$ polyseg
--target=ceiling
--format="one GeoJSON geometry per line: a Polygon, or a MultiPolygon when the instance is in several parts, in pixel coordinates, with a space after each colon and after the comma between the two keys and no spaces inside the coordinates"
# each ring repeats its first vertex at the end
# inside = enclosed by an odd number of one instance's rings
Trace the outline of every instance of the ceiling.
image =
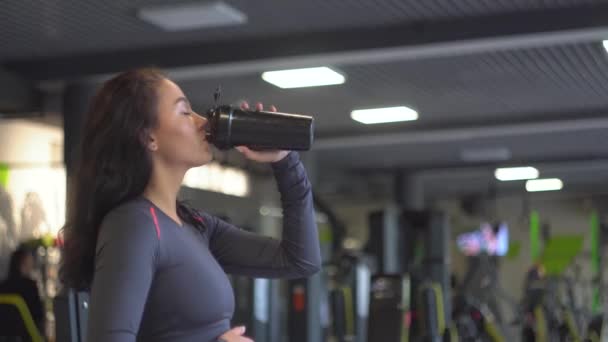
{"type": "Polygon", "coordinates": [[[494,14],[561,8],[601,2],[592,0],[471,0],[455,2],[448,0],[423,1],[409,0],[353,0],[261,1],[237,0],[224,1],[248,15],[248,25],[178,33],[165,32],[135,18],[136,9],[151,5],[168,5],[178,3],[172,0],[118,0],[107,2],[88,0],[31,1],[5,0],[0,5],[0,46],[6,47],[0,54],[1,59],[26,59],[112,50],[131,49],[155,46],[162,47],[178,43],[195,43],[294,33],[358,27],[370,27],[387,24],[482,16],[494,14]]]}
{"type": "MultiPolygon", "coordinates": [[[[494,166],[528,164],[540,167],[541,176],[562,176],[566,191],[607,192],[608,154],[605,143],[608,132],[608,55],[602,46],[602,38],[608,38],[608,0],[438,0],[355,0],[259,1],[233,0],[224,1],[248,15],[247,25],[180,32],[165,32],[136,18],[138,7],[177,3],[173,1],[127,0],[104,2],[90,0],[36,1],[7,0],[0,2],[0,68],[12,75],[11,85],[18,76],[22,87],[48,90],[50,85],[76,81],[95,81],[127,68],[151,64],[162,66],[180,84],[199,112],[210,105],[214,88],[221,84],[223,102],[234,103],[243,99],[276,104],[281,111],[315,115],[316,125],[315,157],[319,166],[319,191],[361,187],[369,191],[368,177],[335,177],[340,173],[374,175],[389,189],[393,178],[383,176],[399,170],[423,177],[427,193],[433,197],[488,191],[494,166]],[[274,69],[328,65],[346,75],[346,84],[326,87],[283,90],[261,81],[260,72],[274,69]],[[421,113],[418,122],[365,126],[352,121],[348,115],[352,109],[406,104],[421,113]],[[463,160],[463,153],[481,149],[497,149],[509,152],[504,160],[463,160]]],[[[500,184],[507,191],[522,191],[522,184],[500,184]]],[[[30,103],[32,97],[23,95],[23,102],[30,103]]]]}

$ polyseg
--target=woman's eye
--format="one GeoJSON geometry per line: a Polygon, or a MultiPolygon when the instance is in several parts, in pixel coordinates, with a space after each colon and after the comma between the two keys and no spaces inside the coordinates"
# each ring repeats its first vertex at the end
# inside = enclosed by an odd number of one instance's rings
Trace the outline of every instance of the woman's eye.
{"type": "Polygon", "coordinates": [[[182,114],[186,115],[190,115],[192,113],[190,112],[183,112],[182,114]]]}

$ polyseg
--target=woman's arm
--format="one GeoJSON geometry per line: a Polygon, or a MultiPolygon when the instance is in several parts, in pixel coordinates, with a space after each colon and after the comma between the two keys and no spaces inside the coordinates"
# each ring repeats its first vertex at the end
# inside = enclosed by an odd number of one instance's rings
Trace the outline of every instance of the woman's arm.
{"type": "Polygon", "coordinates": [[[211,231],[210,240],[211,251],[227,273],[245,275],[254,277],[283,278],[290,278],[307,277],[317,272],[321,266],[321,260],[318,235],[314,212],[311,185],[307,177],[306,172],[296,152],[291,152],[282,160],[272,164],[273,170],[281,197],[283,212],[283,235],[281,240],[276,239],[248,232],[240,229],[213,216],[205,215],[206,220],[211,231]]]}
{"type": "Polygon", "coordinates": [[[135,342],[148,293],[151,285],[159,255],[159,243],[151,215],[140,209],[131,209],[126,206],[110,213],[104,220],[101,227],[96,249],[95,270],[91,291],[87,338],[88,342],[106,341],[119,342],[135,342]]]}

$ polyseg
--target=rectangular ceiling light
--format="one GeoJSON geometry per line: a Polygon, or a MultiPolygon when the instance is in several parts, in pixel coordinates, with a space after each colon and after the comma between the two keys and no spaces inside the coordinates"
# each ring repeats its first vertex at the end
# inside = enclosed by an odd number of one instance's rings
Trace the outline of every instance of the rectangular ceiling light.
{"type": "Polygon", "coordinates": [[[235,25],[243,24],[247,22],[247,16],[242,12],[221,1],[211,2],[176,4],[148,7],[140,9],[137,13],[138,17],[143,20],[167,31],[174,31],[198,29],[212,27],[235,25]]]}
{"type": "Polygon", "coordinates": [[[608,40],[604,40],[603,42],[603,46],[606,51],[608,52],[608,40]]]}
{"type": "Polygon", "coordinates": [[[405,106],[398,106],[396,107],[392,107],[369,109],[352,110],[351,114],[351,118],[356,121],[366,124],[388,123],[392,122],[413,121],[418,119],[418,113],[414,110],[405,106]]]}
{"type": "Polygon", "coordinates": [[[502,181],[509,181],[522,180],[535,179],[539,177],[539,172],[536,168],[532,167],[515,167],[511,168],[499,168],[495,170],[495,179],[502,181]]]}
{"type": "Polygon", "coordinates": [[[529,192],[554,191],[557,191],[563,189],[563,183],[560,179],[554,178],[549,179],[540,179],[530,180],[526,182],[526,190],[529,192]]]}
{"type": "Polygon", "coordinates": [[[273,71],[264,72],[262,75],[263,80],[276,86],[283,89],[320,86],[343,84],[345,81],[345,77],[341,74],[327,67],[317,67],[313,68],[309,68],[273,71]]]}

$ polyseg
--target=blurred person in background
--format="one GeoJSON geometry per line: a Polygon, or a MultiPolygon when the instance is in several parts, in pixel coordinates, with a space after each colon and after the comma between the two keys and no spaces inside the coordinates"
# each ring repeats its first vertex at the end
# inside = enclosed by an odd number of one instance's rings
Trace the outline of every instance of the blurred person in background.
{"type": "Polygon", "coordinates": [[[35,261],[33,253],[30,249],[21,244],[12,254],[10,260],[8,277],[0,284],[0,294],[16,294],[21,296],[25,302],[30,312],[32,317],[40,332],[44,334],[45,315],[43,306],[36,281],[31,276],[35,269],[35,261]]]}

